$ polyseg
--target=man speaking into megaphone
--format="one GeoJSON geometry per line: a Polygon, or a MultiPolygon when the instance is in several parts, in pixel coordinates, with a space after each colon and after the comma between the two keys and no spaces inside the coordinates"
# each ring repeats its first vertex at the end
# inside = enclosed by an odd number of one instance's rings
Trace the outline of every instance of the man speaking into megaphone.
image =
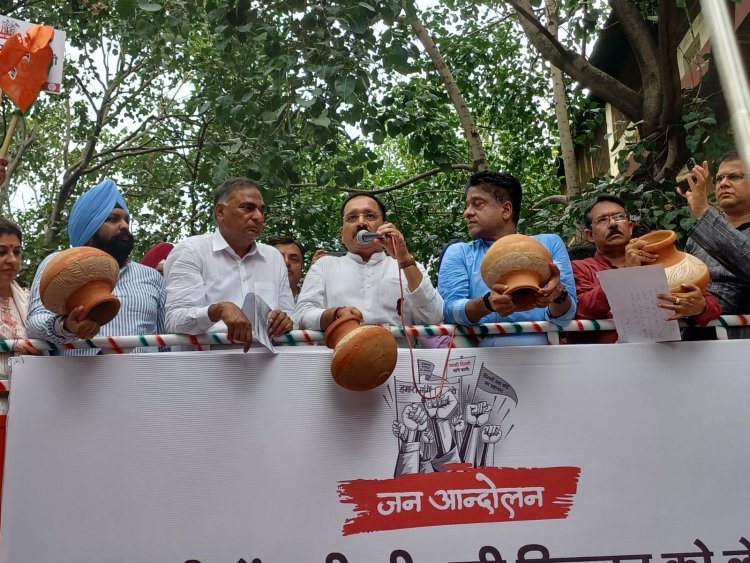
{"type": "Polygon", "coordinates": [[[322,256],[311,267],[307,274],[293,314],[295,325],[302,329],[325,330],[335,319],[347,314],[354,314],[366,324],[401,324],[400,313],[402,307],[406,324],[436,324],[442,320],[443,301],[432,284],[423,266],[415,261],[409,251],[403,235],[392,223],[387,222],[385,205],[375,196],[362,191],[349,195],[342,205],[340,234],[342,242],[348,251],[345,256],[322,256]],[[400,275],[403,282],[403,303],[399,282],[400,275]]]}

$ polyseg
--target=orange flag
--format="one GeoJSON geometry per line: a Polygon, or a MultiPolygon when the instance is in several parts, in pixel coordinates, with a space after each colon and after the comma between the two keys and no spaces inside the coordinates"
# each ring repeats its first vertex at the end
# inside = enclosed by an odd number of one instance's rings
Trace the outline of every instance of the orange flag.
{"type": "Polygon", "coordinates": [[[54,32],[53,27],[36,25],[30,28],[24,38],[19,34],[9,37],[0,50],[0,89],[25,113],[38,96],[42,86],[46,80],[53,55],[50,45],[54,32]]]}

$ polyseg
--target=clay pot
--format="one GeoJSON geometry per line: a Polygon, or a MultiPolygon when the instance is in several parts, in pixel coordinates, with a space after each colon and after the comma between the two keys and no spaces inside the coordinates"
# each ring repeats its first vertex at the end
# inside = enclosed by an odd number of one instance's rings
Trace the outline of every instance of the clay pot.
{"type": "Polygon", "coordinates": [[[112,292],[119,275],[119,268],[115,259],[105,252],[92,247],[83,246],[71,248],[60,253],[47,264],[40,281],[40,294],[43,305],[49,310],[62,315],[68,315],[75,307],[82,306],[85,318],[96,322],[100,325],[106,324],[116,316],[120,308],[120,301],[112,292]]]}
{"type": "Polygon", "coordinates": [[[535,308],[535,302],[538,291],[545,286],[551,277],[550,265],[553,261],[549,252],[543,244],[531,237],[517,234],[503,236],[493,243],[483,259],[480,270],[484,282],[490,288],[497,283],[507,286],[506,295],[511,295],[516,311],[523,311],[535,308]]]}
{"type": "Polygon", "coordinates": [[[395,368],[397,361],[397,347],[395,339],[389,331],[378,325],[361,325],[359,319],[352,315],[346,315],[335,320],[325,332],[325,345],[334,350],[331,363],[331,372],[334,379],[340,386],[353,391],[366,391],[376,388],[387,380],[395,368]]]}
{"type": "Polygon", "coordinates": [[[674,231],[668,230],[656,230],[638,238],[647,243],[642,249],[647,252],[659,255],[656,262],[664,265],[670,291],[679,293],[681,284],[693,283],[705,291],[710,277],[709,269],[705,263],[697,257],[680,251],[675,247],[676,235],[674,231]]]}

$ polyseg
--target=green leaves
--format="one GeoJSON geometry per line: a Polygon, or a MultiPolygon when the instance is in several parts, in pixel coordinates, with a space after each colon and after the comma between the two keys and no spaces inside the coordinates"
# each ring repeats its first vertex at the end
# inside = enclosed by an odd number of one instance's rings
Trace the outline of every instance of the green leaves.
{"type": "Polygon", "coordinates": [[[138,0],[138,7],[142,10],[148,12],[157,12],[162,9],[162,5],[158,3],[147,0],[138,0]]]}

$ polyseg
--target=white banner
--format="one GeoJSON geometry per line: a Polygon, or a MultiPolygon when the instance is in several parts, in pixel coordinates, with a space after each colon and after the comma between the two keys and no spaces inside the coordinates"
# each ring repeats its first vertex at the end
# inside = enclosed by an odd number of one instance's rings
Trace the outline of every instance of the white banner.
{"type": "Polygon", "coordinates": [[[746,341],[452,350],[447,383],[439,400],[421,398],[439,393],[446,350],[415,350],[415,386],[408,351],[401,348],[395,376],[374,392],[356,393],[336,387],[329,374],[331,352],[323,347],[284,348],[277,356],[256,349],[247,354],[195,353],[52,358],[26,356],[13,367],[3,496],[1,558],[2,562],[141,563],[439,563],[608,561],[738,563],[750,556],[750,418],[748,414],[750,347],[746,341]]]}

